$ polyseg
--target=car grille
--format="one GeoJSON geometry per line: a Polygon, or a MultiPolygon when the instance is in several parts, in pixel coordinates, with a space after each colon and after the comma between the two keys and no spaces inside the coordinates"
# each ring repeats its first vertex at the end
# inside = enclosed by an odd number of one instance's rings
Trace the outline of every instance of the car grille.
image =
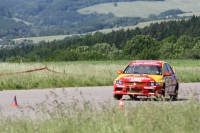
{"type": "Polygon", "coordinates": [[[147,83],[145,82],[125,82],[125,85],[130,85],[128,86],[133,85],[139,87],[141,87],[145,85],[147,83]]]}
{"type": "Polygon", "coordinates": [[[116,91],[120,91],[124,88],[116,88],[116,91]]]}
{"type": "Polygon", "coordinates": [[[141,89],[128,89],[127,92],[130,93],[141,93],[141,89]]]}

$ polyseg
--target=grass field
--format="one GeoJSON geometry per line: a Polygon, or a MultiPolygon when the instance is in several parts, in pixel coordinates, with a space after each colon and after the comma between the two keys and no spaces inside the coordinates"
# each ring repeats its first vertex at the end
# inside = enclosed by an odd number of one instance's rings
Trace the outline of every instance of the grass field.
{"type": "Polygon", "coordinates": [[[114,6],[114,3],[108,3],[100,4],[88,7],[78,10],[78,12],[83,14],[87,14],[95,12],[100,13],[108,13],[110,12],[114,14],[119,17],[127,16],[128,17],[140,17],[147,18],[150,14],[154,14],[158,15],[162,12],[172,9],[179,9],[185,12],[194,12],[195,15],[195,13],[200,11],[199,6],[200,8],[200,4],[199,1],[195,0],[196,1],[186,0],[165,0],[164,2],[158,1],[154,2],[150,1],[143,1],[125,2],[117,2],[117,6],[114,6]]]}
{"type": "Polygon", "coordinates": [[[31,25],[33,24],[25,21],[22,21],[23,20],[16,18],[12,18],[17,22],[21,21],[25,23],[27,25],[31,25]]]}
{"type": "Polygon", "coordinates": [[[35,110],[36,114],[40,112],[40,119],[35,120],[25,117],[18,118],[14,116],[6,118],[1,118],[0,125],[0,132],[5,133],[133,133],[187,133],[199,133],[200,128],[199,124],[200,120],[200,104],[196,101],[188,100],[188,102],[173,104],[173,102],[158,102],[142,104],[138,104],[135,108],[129,105],[128,104],[124,110],[120,110],[115,107],[109,105],[109,103],[101,105],[101,109],[97,110],[93,108],[93,104],[84,100],[79,102],[77,101],[69,105],[60,103],[51,103],[55,105],[48,109],[48,105],[44,104],[40,104],[35,110]],[[82,109],[76,105],[81,103],[84,105],[82,109]]]}
{"type": "MultiPolygon", "coordinates": [[[[0,79],[0,90],[14,90],[29,89],[52,88],[70,87],[89,86],[108,86],[112,85],[114,80],[117,76],[117,70],[125,68],[130,61],[122,60],[124,61],[87,61],[67,62],[45,63],[0,63],[1,68],[0,73],[1,74],[0,79]],[[20,73],[18,72],[23,72],[29,70],[33,70],[43,68],[45,67],[56,72],[48,71],[47,69],[30,72],[20,73]]],[[[179,77],[180,82],[200,82],[200,76],[195,72],[200,71],[200,62],[196,60],[169,60],[168,62],[176,68],[176,71],[179,77]]]]}
{"type": "Polygon", "coordinates": [[[37,43],[41,41],[50,42],[54,41],[55,40],[62,40],[67,37],[71,37],[73,35],[56,35],[54,36],[45,36],[35,37],[21,38],[14,39],[15,41],[18,40],[31,40],[34,42],[32,43],[37,43]]]}

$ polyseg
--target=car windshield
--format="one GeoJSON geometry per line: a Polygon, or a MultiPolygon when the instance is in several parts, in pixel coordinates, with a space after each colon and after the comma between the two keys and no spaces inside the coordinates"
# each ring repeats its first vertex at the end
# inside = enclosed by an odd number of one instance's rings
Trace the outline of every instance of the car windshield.
{"type": "Polygon", "coordinates": [[[160,75],[162,74],[162,70],[161,66],[157,66],[143,65],[130,65],[132,66],[127,66],[123,73],[130,74],[147,74],[160,75]]]}

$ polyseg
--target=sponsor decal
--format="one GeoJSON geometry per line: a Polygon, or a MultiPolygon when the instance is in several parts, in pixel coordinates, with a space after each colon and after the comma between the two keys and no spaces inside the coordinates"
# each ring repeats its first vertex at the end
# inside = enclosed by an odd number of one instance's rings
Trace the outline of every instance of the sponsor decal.
{"type": "Polygon", "coordinates": [[[144,89],[154,89],[154,87],[150,86],[144,86],[144,89]]]}
{"type": "Polygon", "coordinates": [[[124,77],[125,80],[129,80],[131,82],[140,82],[144,80],[151,80],[151,78],[147,77],[136,77],[138,78],[130,77],[124,77]]]}
{"type": "Polygon", "coordinates": [[[124,88],[126,86],[122,85],[116,85],[117,87],[124,88]]]}
{"type": "Polygon", "coordinates": [[[147,65],[158,66],[162,66],[162,64],[158,62],[134,62],[129,65],[147,65]]]}

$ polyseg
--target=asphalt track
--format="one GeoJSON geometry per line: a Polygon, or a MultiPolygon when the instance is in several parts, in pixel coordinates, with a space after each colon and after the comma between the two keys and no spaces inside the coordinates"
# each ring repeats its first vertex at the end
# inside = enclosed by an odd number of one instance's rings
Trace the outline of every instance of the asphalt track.
{"type": "MultiPolygon", "coordinates": [[[[95,87],[77,87],[63,88],[47,89],[43,89],[37,90],[39,89],[25,90],[16,90],[0,91],[0,112],[1,110],[0,118],[12,116],[23,117],[37,118],[37,116],[34,111],[41,103],[46,103],[47,107],[51,105],[55,102],[55,100],[59,103],[63,102],[64,103],[69,104],[75,101],[81,105],[84,101],[91,102],[97,109],[101,105],[117,106],[119,102],[118,100],[114,100],[113,98],[112,91],[113,87],[111,86],[99,86],[95,87]],[[14,102],[14,96],[16,96],[16,98],[18,106],[14,106],[10,105],[14,102]]],[[[176,101],[169,102],[169,103],[174,104],[182,102],[183,103],[188,101],[195,92],[195,98],[200,101],[200,83],[180,83],[179,94],[178,100],[176,101]]],[[[128,106],[135,106],[138,104],[145,104],[149,102],[157,102],[155,101],[148,101],[132,100],[127,96],[123,96],[123,100],[125,107],[128,106]]]]}

